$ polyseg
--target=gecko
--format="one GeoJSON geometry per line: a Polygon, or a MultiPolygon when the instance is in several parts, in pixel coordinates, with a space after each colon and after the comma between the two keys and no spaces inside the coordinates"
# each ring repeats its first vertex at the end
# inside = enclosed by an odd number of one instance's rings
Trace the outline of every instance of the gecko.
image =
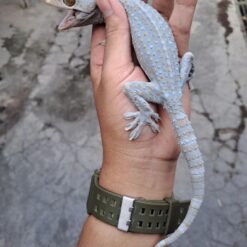
{"type": "MultiPolygon", "coordinates": [[[[177,136],[178,142],[189,168],[192,184],[192,199],[186,216],[184,220],[176,230],[158,243],[154,247],[162,247],[171,244],[187,231],[197,215],[203,201],[205,186],[204,180],[205,172],[204,163],[192,125],[183,109],[182,98],[184,86],[192,75],[194,55],[190,52],[185,53],[181,60],[179,60],[178,49],[172,31],[167,22],[154,8],[140,0],[119,0],[127,14],[130,26],[132,41],[137,58],[141,67],[148,77],[151,82],[147,83],[139,81],[125,83],[123,91],[138,111],[125,113],[123,117],[129,121],[125,130],[130,132],[129,138],[131,141],[135,140],[140,136],[144,126],[148,125],[154,133],[159,133],[160,129],[158,124],[159,116],[151,107],[149,103],[153,103],[161,105],[168,114],[177,136]]],[[[69,13],[60,26],[60,29],[67,29],[74,27],[100,23],[104,22],[103,17],[98,8],[95,0],[46,0],[46,2],[59,7],[70,9],[69,13]]]]}

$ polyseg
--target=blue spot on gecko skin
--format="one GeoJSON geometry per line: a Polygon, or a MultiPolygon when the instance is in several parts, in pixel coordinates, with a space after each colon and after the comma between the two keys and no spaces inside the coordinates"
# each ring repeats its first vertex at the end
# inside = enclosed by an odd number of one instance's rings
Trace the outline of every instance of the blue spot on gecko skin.
{"type": "Polygon", "coordinates": [[[177,120],[181,120],[186,118],[186,115],[183,113],[181,112],[177,114],[176,117],[177,120]]]}

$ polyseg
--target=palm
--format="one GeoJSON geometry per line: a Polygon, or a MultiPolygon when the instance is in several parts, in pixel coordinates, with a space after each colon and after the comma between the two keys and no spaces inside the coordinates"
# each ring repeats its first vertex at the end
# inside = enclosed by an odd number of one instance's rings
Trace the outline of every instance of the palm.
{"type": "MultiPolygon", "coordinates": [[[[112,146],[120,150],[123,146],[126,150],[130,150],[135,153],[135,156],[145,154],[146,156],[164,160],[175,160],[178,156],[179,150],[174,131],[168,116],[161,106],[154,106],[156,112],[160,114],[161,119],[159,124],[161,132],[155,135],[148,126],[144,128],[139,139],[133,142],[128,141],[129,133],[124,131],[127,122],[123,117],[124,113],[130,111],[137,111],[123,92],[123,87],[126,82],[137,81],[148,81],[139,66],[134,66],[132,61],[130,49],[126,48],[125,52],[119,54],[119,47],[111,47],[109,54],[105,54],[108,49],[98,45],[106,36],[104,27],[97,27],[93,33],[92,46],[92,55],[91,60],[92,64],[92,76],[94,87],[97,110],[99,118],[104,146],[112,146]],[[114,54],[116,49],[118,52],[114,54]]],[[[171,0],[161,1],[157,0],[153,3],[157,5],[157,8],[166,6],[163,16],[167,19],[171,15],[170,24],[173,30],[179,50],[180,56],[187,50],[189,37],[188,32],[180,35],[179,30],[173,27],[175,22],[179,22],[179,13],[171,14],[170,7],[171,9],[173,5],[171,0]],[[163,3],[158,6],[157,3],[163,3]]],[[[189,101],[189,91],[186,86],[184,97],[184,108],[188,115],[190,110],[189,101]]],[[[122,39],[118,42],[126,43],[130,42],[130,36],[125,34],[130,32],[127,30],[121,30],[122,34],[117,35],[122,39]]],[[[188,24],[186,28],[190,27],[192,17],[188,20],[188,24]]],[[[194,0],[179,0],[185,2],[192,1],[197,2],[194,0]]]]}
{"type": "Polygon", "coordinates": [[[134,65],[130,64],[123,73],[123,70],[120,77],[119,73],[115,73],[116,77],[111,79],[119,82],[112,87],[113,85],[105,85],[103,90],[101,91],[101,95],[96,102],[102,106],[105,105],[104,109],[104,113],[103,117],[99,112],[99,118],[100,122],[103,127],[102,132],[105,133],[110,133],[117,143],[121,143],[125,147],[137,149],[146,149],[145,153],[150,153],[157,158],[166,159],[164,160],[176,159],[178,155],[178,147],[176,138],[169,117],[161,106],[153,106],[156,112],[158,112],[161,118],[159,123],[161,132],[158,134],[154,134],[148,126],[144,128],[140,137],[138,140],[130,142],[128,139],[129,132],[125,132],[124,129],[128,122],[123,117],[124,113],[130,111],[137,111],[136,109],[129,100],[123,93],[123,87],[126,82],[133,81],[148,81],[139,66],[135,66],[134,71],[131,67],[134,65]],[[102,92],[107,92],[106,96],[102,92]],[[130,75],[128,71],[132,71],[130,75]]]}

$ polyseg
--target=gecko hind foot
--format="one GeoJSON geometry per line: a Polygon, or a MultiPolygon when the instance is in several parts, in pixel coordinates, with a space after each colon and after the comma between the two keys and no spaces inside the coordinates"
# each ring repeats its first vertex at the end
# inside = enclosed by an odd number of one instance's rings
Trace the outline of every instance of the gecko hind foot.
{"type": "Polygon", "coordinates": [[[159,133],[160,131],[159,125],[157,123],[160,119],[159,115],[157,113],[153,112],[143,113],[145,112],[128,112],[124,114],[124,118],[127,120],[133,120],[129,123],[128,123],[125,129],[127,131],[131,131],[129,139],[131,141],[136,139],[140,136],[141,132],[145,125],[149,125],[154,133],[159,133]]]}

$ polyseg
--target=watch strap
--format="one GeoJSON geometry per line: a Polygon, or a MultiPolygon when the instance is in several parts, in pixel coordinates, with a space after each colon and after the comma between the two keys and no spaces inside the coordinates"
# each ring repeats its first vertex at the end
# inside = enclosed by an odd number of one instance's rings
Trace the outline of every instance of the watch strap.
{"type": "Polygon", "coordinates": [[[99,185],[99,171],[96,171],[92,178],[87,204],[87,208],[88,214],[95,216],[96,218],[121,230],[134,233],[157,234],[169,234],[175,231],[184,219],[189,207],[190,201],[177,201],[172,198],[165,200],[146,200],[139,198],[136,199],[120,195],[106,190],[99,185]]]}

